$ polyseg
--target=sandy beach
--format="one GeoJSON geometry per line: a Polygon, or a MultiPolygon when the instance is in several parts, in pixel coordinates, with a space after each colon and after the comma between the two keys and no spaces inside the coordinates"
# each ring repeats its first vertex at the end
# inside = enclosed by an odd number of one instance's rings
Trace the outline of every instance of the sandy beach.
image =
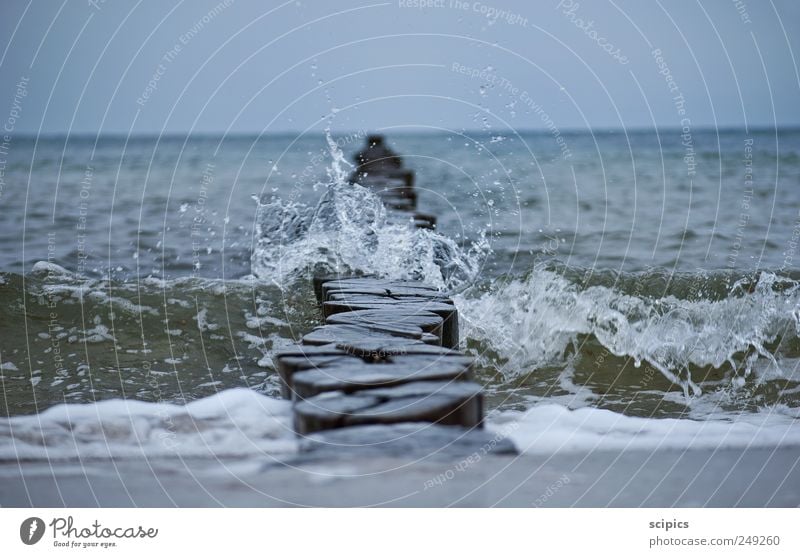
{"type": "Polygon", "coordinates": [[[3,506],[70,507],[205,507],[346,506],[463,507],[797,507],[800,503],[800,449],[649,451],[576,453],[547,456],[486,455],[472,464],[463,464],[471,453],[469,444],[458,450],[442,451],[437,454],[367,455],[363,451],[314,450],[277,463],[274,459],[224,460],[131,460],[76,463],[5,463],[0,466],[0,502],[3,506]]]}

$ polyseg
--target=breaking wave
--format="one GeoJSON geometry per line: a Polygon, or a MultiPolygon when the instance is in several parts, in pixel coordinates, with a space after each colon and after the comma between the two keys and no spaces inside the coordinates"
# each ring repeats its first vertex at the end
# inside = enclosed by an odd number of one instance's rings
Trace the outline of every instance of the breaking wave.
{"type": "Polygon", "coordinates": [[[643,390],[641,374],[654,370],[668,382],[649,390],[657,397],[695,406],[714,400],[713,406],[753,410],[776,404],[800,405],[800,283],[795,278],[766,272],[746,274],[718,271],[675,274],[662,269],[633,274],[564,267],[554,263],[538,264],[526,274],[488,280],[480,275],[491,250],[484,234],[466,247],[437,232],[417,228],[396,220],[372,191],[346,181],[343,168],[346,163],[334,143],[328,184],[317,206],[278,199],[259,202],[257,224],[258,242],[252,257],[252,272],[257,278],[285,287],[315,274],[369,274],[388,278],[423,280],[453,295],[460,313],[462,337],[483,368],[498,371],[501,383],[511,383],[545,368],[556,369],[562,387],[577,392],[576,369],[591,359],[600,371],[591,373],[594,380],[633,388],[624,395],[643,390]],[[677,387],[681,397],[673,397],[671,387],[677,387]]]}
{"type": "Polygon", "coordinates": [[[498,281],[483,291],[472,289],[455,297],[462,322],[462,333],[468,338],[471,351],[487,365],[497,366],[508,379],[549,366],[568,366],[577,357],[598,359],[606,368],[614,357],[632,360],[634,372],[640,373],[644,361],[673,383],[681,387],[687,399],[703,394],[702,379],[709,369],[724,370],[724,379],[707,385],[735,389],[751,383],[759,386],[774,379],[789,384],[800,382],[796,374],[800,325],[800,282],[768,272],[735,278],[724,273],[670,276],[661,271],[628,276],[601,274],[587,280],[578,279],[583,273],[551,267],[538,268],[525,277],[498,281]]]}
{"type": "Polygon", "coordinates": [[[329,184],[316,184],[326,189],[316,206],[277,198],[258,203],[258,214],[256,222],[257,242],[251,258],[252,273],[260,279],[285,286],[300,278],[318,273],[339,274],[368,274],[394,279],[411,279],[422,280],[443,290],[452,291],[464,288],[475,279],[489,251],[487,240],[483,234],[465,246],[434,231],[414,227],[408,221],[410,214],[389,212],[377,195],[361,185],[347,183],[343,165],[347,164],[340,150],[328,139],[333,161],[328,172],[329,184]]]}

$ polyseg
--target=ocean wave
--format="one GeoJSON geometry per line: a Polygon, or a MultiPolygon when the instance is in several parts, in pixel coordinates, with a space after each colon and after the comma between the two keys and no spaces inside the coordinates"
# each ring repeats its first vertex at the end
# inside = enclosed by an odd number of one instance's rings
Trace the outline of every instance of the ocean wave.
{"type": "Polygon", "coordinates": [[[800,282],[768,272],[738,278],[721,293],[721,284],[732,277],[701,273],[670,284],[660,271],[612,284],[601,276],[582,283],[566,273],[542,266],[524,277],[496,282],[485,291],[474,289],[455,297],[461,319],[461,330],[471,344],[472,352],[486,364],[498,367],[506,377],[515,377],[542,367],[567,364],[573,354],[580,351],[581,338],[588,337],[596,341],[612,356],[632,358],[635,369],[646,361],[672,382],[682,387],[687,397],[700,395],[702,390],[693,377],[693,370],[700,368],[727,368],[733,384],[741,384],[750,377],[755,381],[791,376],[794,370],[782,368],[775,354],[775,342],[791,343],[797,340],[800,324],[800,282]]]}

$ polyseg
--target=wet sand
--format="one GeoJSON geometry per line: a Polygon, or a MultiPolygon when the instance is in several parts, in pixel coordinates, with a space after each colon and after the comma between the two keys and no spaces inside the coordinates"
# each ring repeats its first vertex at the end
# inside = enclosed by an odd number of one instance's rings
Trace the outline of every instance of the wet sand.
{"type": "Polygon", "coordinates": [[[168,507],[232,506],[237,507],[314,506],[488,507],[493,506],[522,507],[673,507],[797,507],[800,503],[800,448],[768,450],[676,451],[570,454],[547,457],[490,454],[465,465],[465,452],[422,456],[368,455],[361,451],[325,450],[299,454],[280,463],[267,457],[242,461],[175,460],[74,463],[5,463],[0,466],[0,505],[15,507],[107,506],[168,507]]]}

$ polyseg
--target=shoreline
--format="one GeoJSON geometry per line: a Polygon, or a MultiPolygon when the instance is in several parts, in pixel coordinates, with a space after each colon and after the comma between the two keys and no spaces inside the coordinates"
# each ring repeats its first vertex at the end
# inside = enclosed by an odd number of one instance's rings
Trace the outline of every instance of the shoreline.
{"type": "Polygon", "coordinates": [[[359,450],[321,449],[301,453],[281,464],[266,457],[245,460],[130,460],[47,463],[0,463],[0,504],[5,507],[211,507],[218,506],[245,507],[308,506],[341,507],[381,506],[405,507],[797,507],[800,503],[800,447],[774,449],[662,451],[599,451],[548,456],[489,454],[431,488],[431,479],[451,469],[459,459],[457,452],[364,458],[359,450]]]}

